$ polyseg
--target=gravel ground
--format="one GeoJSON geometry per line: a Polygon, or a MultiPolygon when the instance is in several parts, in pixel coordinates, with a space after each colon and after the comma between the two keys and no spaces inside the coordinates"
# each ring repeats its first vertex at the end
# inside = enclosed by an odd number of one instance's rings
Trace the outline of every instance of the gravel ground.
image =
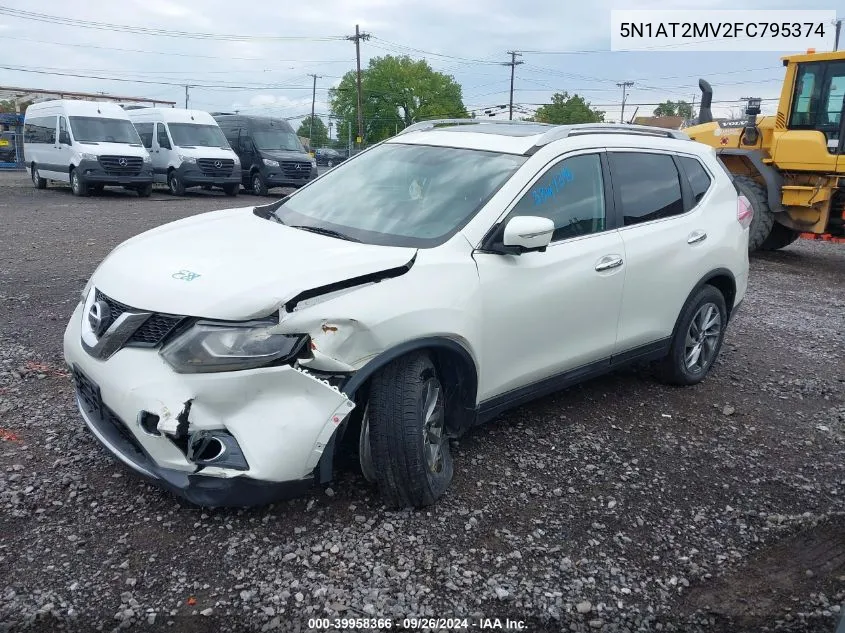
{"type": "Polygon", "coordinates": [[[88,199],[73,198],[67,189],[33,190],[24,174],[0,174],[0,508],[0,631],[306,631],[309,618],[419,617],[465,617],[473,631],[482,617],[519,620],[526,631],[833,631],[845,596],[845,368],[843,334],[845,247],[801,240],[783,251],[753,258],[749,295],[727,337],[720,360],[704,384],[681,390],[654,383],[647,369],[620,372],[517,409],[464,437],[456,450],[456,475],[452,488],[438,504],[422,512],[387,512],[355,468],[342,469],[331,488],[320,488],[300,499],[250,511],[200,509],[188,506],[120,469],[83,429],[61,354],[61,337],[69,314],[93,268],[117,243],[141,231],[192,214],[256,201],[251,195],[233,199],[203,191],[177,200],[161,192],[146,200],[119,191],[88,199]]]}

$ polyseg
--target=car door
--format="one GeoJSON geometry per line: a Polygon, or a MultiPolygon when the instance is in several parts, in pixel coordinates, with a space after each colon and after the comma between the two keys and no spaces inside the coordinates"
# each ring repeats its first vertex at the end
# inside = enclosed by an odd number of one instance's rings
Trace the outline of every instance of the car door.
{"type": "Polygon", "coordinates": [[[700,172],[694,172],[695,166],[688,164],[687,171],[695,174],[688,178],[678,156],[665,152],[622,149],[609,149],[607,153],[626,262],[626,280],[622,302],[616,355],[624,355],[659,347],[667,343],[684,303],[699,280],[718,265],[719,217],[718,209],[706,210],[713,178],[701,162],[691,156],[700,172]],[[693,194],[690,179],[697,183],[697,192],[693,194]]]}
{"type": "MultiPolygon", "coordinates": [[[[65,116],[59,116],[59,131],[58,133],[55,152],[57,165],[70,166],[72,162],[74,151],[68,121],[65,116]]],[[[68,172],[67,167],[62,171],[68,172]]]]}
{"type": "Polygon", "coordinates": [[[590,151],[557,159],[529,184],[508,213],[505,222],[515,216],[540,216],[552,219],[556,227],[551,243],[545,251],[508,255],[477,251],[474,255],[480,280],[483,325],[479,400],[518,397],[518,390],[529,391],[541,388],[543,380],[576,375],[608,365],[615,343],[625,272],[622,241],[614,224],[613,201],[606,175],[606,164],[601,152],[590,151]]]}
{"type": "Polygon", "coordinates": [[[163,123],[159,122],[155,124],[156,130],[153,144],[152,163],[155,176],[154,179],[157,182],[167,182],[167,174],[169,163],[170,153],[172,148],[166,127],[163,123]]]}
{"type": "Polygon", "coordinates": [[[69,180],[68,173],[69,162],[65,163],[62,159],[57,131],[59,116],[51,115],[39,119],[42,144],[41,150],[42,156],[38,159],[41,175],[57,181],[67,182],[69,180]]]}

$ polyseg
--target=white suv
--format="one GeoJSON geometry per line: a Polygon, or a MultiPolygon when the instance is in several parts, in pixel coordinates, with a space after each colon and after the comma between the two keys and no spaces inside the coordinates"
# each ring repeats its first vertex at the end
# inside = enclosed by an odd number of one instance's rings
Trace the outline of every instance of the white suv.
{"type": "Polygon", "coordinates": [[[691,385],[702,381],[718,355],[726,327],[747,291],[749,207],[710,148],[677,132],[636,126],[591,125],[557,126],[461,120],[422,123],[363,152],[289,196],[268,205],[210,212],[159,227],[120,244],[94,272],[65,331],[64,352],[75,379],[79,409],[90,431],[114,455],[138,473],[198,505],[259,505],[331,479],[334,455],[343,443],[358,453],[362,471],[392,507],[432,504],[449,486],[454,469],[448,440],[512,407],[634,361],[658,361],[659,375],[672,384],[691,385]]]}

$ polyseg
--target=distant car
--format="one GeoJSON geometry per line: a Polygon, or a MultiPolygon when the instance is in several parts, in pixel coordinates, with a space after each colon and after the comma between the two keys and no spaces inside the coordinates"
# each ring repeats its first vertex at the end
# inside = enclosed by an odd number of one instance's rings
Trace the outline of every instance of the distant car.
{"type": "Polygon", "coordinates": [[[346,156],[337,150],[329,148],[316,149],[315,156],[318,165],[324,165],[331,167],[345,160],[346,156]]]}
{"type": "Polygon", "coordinates": [[[16,163],[16,151],[14,134],[10,132],[0,132],[0,163],[16,163]]]}

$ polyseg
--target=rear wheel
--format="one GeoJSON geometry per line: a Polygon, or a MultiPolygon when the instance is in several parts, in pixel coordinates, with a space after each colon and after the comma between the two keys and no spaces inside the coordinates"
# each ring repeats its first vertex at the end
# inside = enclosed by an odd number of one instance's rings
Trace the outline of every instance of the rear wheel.
{"type": "Polygon", "coordinates": [[[228,196],[237,196],[240,188],[240,184],[227,184],[223,185],[223,189],[224,193],[228,196]]]}
{"type": "Polygon", "coordinates": [[[264,179],[260,172],[256,172],[252,175],[251,182],[251,187],[252,191],[255,195],[264,196],[268,195],[268,188],[264,179]]]}
{"type": "Polygon", "coordinates": [[[778,223],[775,223],[769,235],[760,246],[760,250],[777,250],[785,247],[791,244],[799,238],[800,233],[778,223]]]}
{"type": "Polygon", "coordinates": [[[169,190],[172,195],[181,196],[185,195],[185,188],[184,184],[179,177],[175,171],[170,171],[168,175],[168,184],[169,190]]]}
{"type": "Polygon", "coordinates": [[[32,166],[31,176],[33,184],[37,189],[45,189],[47,186],[47,180],[41,177],[37,165],[32,166]]]}
{"type": "Polygon", "coordinates": [[[88,186],[76,169],[72,169],[69,176],[71,190],[74,196],[84,197],[89,195],[89,191],[88,186]]]}
{"type": "Polygon", "coordinates": [[[445,393],[436,369],[429,356],[423,353],[415,353],[395,360],[377,373],[371,383],[364,431],[368,434],[372,469],[369,476],[374,476],[384,502],[391,507],[423,507],[434,503],[450,485],[453,474],[453,465],[446,428],[446,408],[445,393]]]}
{"type": "Polygon", "coordinates": [[[774,224],[774,214],[768,205],[766,188],[749,176],[735,176],[734,181],[740,191],[749,201],[753,210],[753,216],[749,231],[749,253],[759,250],[772,231],[774,224]]]}
{"type": "Polygon", "coordinates": [[[727,310],[724,297],[720,291],[713,286],[705,285],[688,301],[681,313],[676,330],[673,336],[669,354],[663,360],[658,368],[660,379],[664,382],[676,385],[693,385],[702,381],[708,373],[720,352],[727,324],[727,310]]]}

